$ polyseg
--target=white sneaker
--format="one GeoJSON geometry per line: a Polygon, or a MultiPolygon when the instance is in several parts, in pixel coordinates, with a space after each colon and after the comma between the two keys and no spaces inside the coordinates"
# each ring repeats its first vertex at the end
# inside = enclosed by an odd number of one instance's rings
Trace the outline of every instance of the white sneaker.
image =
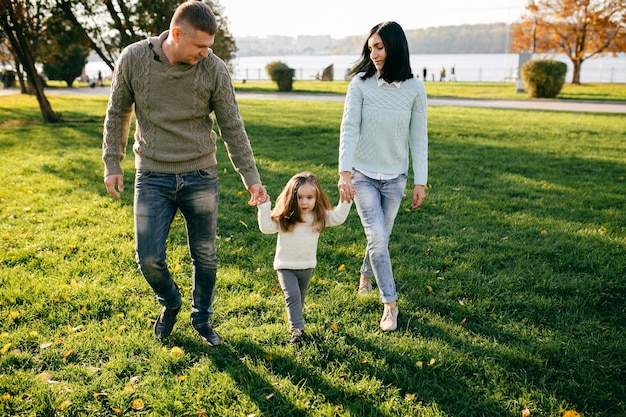
{"type": "Polygon", "coordinates": [[[397,305],[393,307],[390,307],[389,304],[384,304],[384,310],[383,315],[380,322],[380,328],[384,331],[393,331],[397,329],[397,319],[399,312],[397,305]]]}
{"type": "Polygon", "coordinates": [[[359,285],[358,290],[358,295],[363,296],[368,295],[372,293],[372,279],[361,276],[359,285]]]}

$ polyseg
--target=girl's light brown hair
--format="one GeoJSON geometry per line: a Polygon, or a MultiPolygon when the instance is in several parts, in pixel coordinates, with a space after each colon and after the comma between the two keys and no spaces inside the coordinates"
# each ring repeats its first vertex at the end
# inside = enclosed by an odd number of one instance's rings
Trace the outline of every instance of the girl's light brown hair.
{"type": "Polygon", "coordinates": [[[298,203],[298,191],[303,184],[310,184],[316,189],[316,204],[312,212],[314,216],[313,225],[316,231],[321,232],[325,226],[326,211],[332,208],[330,203],[323,191],[316,176],[310,172],[303,172],[295,175],[288,181],[281,193],[277,198],[275,207],[272,211],[272,218],[278,222],[283,231],[291,231],[297,222],[303,222],[298,203]]]}

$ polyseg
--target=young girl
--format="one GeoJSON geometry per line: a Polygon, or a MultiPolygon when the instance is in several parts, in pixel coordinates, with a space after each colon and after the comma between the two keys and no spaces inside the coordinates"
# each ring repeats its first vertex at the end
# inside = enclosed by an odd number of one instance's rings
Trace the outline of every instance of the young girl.
{"type": "Polygon", "coordinates": [[[405,191],[410,161],[413,169],[412,210],[418,207],[424,202],[428,168],[427,99],[423,83],[414,77],[410,65],[407,39],[400,25],[394,22],[382,22],[371,29],[364,44],[361,58],[350,72],[354,76],[348,88],[344,105],[344,112],[340,130],[339,169],[340,178],[338,184],[342,200],[354,200],[367,240],[364,261],[362,265],[358,294],[366,295],[372,292],[372,278],[376,280],[384,308],[380,326],[383,331],[396,330],[398,313],[396,289],[388,247],[390,234],[405,191]]]}
{"type": "Polygon", "coordinates": [[[302,342],[304,323],[302,312],[306,293],[316,262],[316,254],[319,235],[324,228],[341,225],[347,219],[352,202],[343,201],[333,210],[315,175],[309,172],[304,172],[295,175],[290,179],[277,199],[275,208],[272,212],[270,199],[258,206],[258,223],[261,232],[265,234],[278,233],[276,251],[273,266],[277,271],[278,279],[284,293],[287,313],[291,334],[291,343],[297,344],[302,342]]]}

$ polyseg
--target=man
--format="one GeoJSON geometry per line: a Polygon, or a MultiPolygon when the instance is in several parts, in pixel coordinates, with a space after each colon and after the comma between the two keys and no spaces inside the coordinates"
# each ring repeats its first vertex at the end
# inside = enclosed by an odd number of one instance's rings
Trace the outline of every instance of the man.
{"type": "Polygon", "coordinates": [[[250,205],[263,203],[268,198],[261,182],[247,134],[240,116],[230,77],[224,62],[210,51],[218,28],[215,16],[206,4],[192,0],[180,5],[173,14],[168,32],[133,44],[124,49],[115,68],[104,126],[103,142],[104,182],[108,193],[118,199],[123,189],[123,172],[120,165],[125,155],[133,106],[136,118],[136,129],[133,148],[136,168],[134,203],[136,258],[141,273],[153,290],[163,308],[154,325],[154,336],[163,339],[169,337],[181,306],[181,294],[166,265],[166,239],[176,213],[179,209],[185,221],[193,272],[191,324],[200,337],[211,347],[222,342],[210,323],[215,286],[217,263],[215,243],[219,194],[216,155],[216,134],[213,130],[212,112],[216,116],[231,162],[251,194],[250,205]]]}

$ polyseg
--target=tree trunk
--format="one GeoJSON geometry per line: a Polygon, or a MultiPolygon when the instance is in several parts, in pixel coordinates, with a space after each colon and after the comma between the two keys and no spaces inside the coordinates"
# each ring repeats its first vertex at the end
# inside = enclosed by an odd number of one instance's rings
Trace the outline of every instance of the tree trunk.
{"type": "Polygon", "coordinates": [[[18,57],[27,75],[29,87],[33,89],[36,95],[44,122],[49,123],[61,122],[61,117],[53,111],[49,102],[44,93],[42,81],[36,69],[34,59],[27,40],[18,14],[14,8],[14,3],[8,0],[1,0],[0,4],[6,12],[0,15],[0,23],[9,39],[13,51],[18,57]]]}
{"type": "Polygon", "coordinates": [[[580,75],[581,71],[582,61],[576,60],[572,61],[573,67],[572,84],[580,85],[580,75]]]}

